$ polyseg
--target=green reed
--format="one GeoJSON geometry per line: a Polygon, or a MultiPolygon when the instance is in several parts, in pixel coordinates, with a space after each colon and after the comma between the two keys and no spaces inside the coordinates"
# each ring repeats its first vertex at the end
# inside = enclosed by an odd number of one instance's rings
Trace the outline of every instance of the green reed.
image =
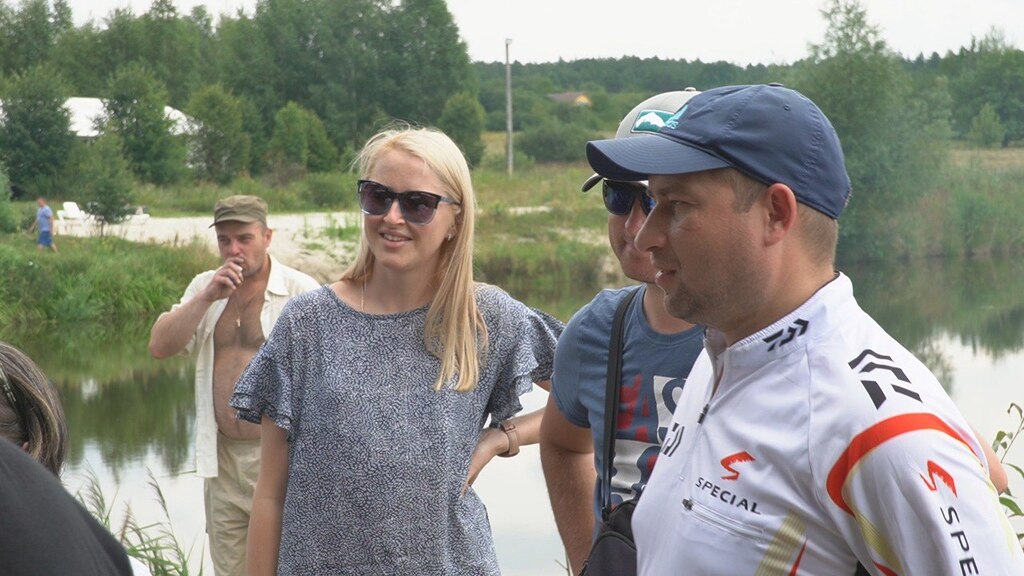
{"type": "Polygon", "coordinates": [[[147,470],[149,478],[148,483],[163,515],[163,519],[149,524],[139,524],[130,507],[126,506],[119,521],[115,523],[112,503],[109,503],[94,472],[87,468],[85,472],[85,483],[76,496],[89,511],[121,542],[129,556],[136,558],[147,566],[153,576],[202,576],[203,570],[201,563],[198,572],[193,572],[188,568],[194,552],[202,556],[202,550],[196,552],[192,547],[186,552],[175,535],[170,522],[168,507],[161,488],[151,471],[147,470]]]}
{"type": "MultiPolygon", "coordinates": [[[[1016,429],[1000,430],[992,442],[992,447],[1003,464],[1010,470],[1024,480],[1024,468],[1016,464],[1006,462],[1005,458],[1015,442],[1024,431],[1024,409],[1016,403],[1011,403],[1007,410],[1007,414],[1017,419],[1016,429]]],[[[1020,519],[1024,517],[1024,511],[1019,500],[1008,490],[1000,496],[1000,501],[1008,517],[1020,519]]],[[[1024,546],[1024,532],[1018,532],[1016,535],[1020,543],[1024,546]]]]}

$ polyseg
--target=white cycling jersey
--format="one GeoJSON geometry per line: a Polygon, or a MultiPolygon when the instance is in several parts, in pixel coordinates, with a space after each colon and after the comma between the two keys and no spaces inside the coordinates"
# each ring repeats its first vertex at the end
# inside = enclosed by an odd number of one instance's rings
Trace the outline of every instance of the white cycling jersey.
{"type": "Polygon", "coordinates": [[[641,575],[761,576],[778,575],[1024,575],[1024,556],[1000,505],[976,437],[931,372],[858,307],[848,278],[841,274],[798,309],[767,328],[725,349],[721,336],[709,330],[705,343],[711,359],[703,355],[691,372],[651,478],[635,512],[633,522],[641,575]]]}

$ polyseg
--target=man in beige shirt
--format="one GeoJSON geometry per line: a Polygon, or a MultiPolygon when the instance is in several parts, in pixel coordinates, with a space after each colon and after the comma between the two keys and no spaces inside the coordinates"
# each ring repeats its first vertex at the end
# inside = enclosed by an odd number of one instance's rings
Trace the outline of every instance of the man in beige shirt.
{"type": "Polygon", "coordinates": [[[216,576],[245,575],[245,551],[252,496],[259,470],[260,430],[258,426],[236,419],[234,410],[228,405],[236,380],[269,335],[286,302],[293,296],[319,287],[315,279],[282,264],[268,254],[273,232],[267,225],[267,204],[256,196],[232,196],[216,202],[213,221],[223,266],[200,274],[192,280],[180,302],[158,318],[151,331],[150,351],[156,359],[197,351],[196,378],[196,473],[205,479],[204,492],[207,531],[216,576]]]}

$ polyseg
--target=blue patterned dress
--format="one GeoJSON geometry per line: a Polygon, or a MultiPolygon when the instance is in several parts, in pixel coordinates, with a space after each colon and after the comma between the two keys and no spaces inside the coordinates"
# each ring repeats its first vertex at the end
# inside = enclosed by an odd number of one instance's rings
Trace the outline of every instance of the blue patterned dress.
{"type": "Polygon", "coordinates": [[[479,384],[471,392],[432,389],[441,363],[424,348],[423,336],[427,307],[397,314],[377,315],[364,314],[342,302],[328,286],[302,295],[289,302],[270,337],[239,379],[231,403],[241,418],[257,423],[265,413],[289,434],[288,478],[278,569],[278,575],[500,575],[485,507],[472,489],[459,496],[474,448],[489,416],[494,423],[521,411],[519,396],[532,388],[532,382],[550,379],[555,343],[563,327],[560,321],[522,304],[497,287],[478,284],[475,297],[489,330],[489,350],[481,363],[479,384]]]}

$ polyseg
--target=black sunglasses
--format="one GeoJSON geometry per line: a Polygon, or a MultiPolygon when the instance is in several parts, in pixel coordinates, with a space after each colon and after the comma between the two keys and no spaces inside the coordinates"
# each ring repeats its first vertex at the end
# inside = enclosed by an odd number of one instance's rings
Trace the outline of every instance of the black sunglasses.
{"type": "Polygon", "coordinates": [[[360,206],[363,212],[368,215],[379,216],[386,214],[390,209],[393,202],[397,199],[402,217],[409,223],[420,225],[425,225],[433,219],[439,203],[443,202],[455,205],[461,205],[454,200],[434,193],[418,191],[397,192],[377,182],[370,180],[358,180],[358,194],[360,206]]]}
{"type": "Polygon", "coordinates": [[[621,216],[628,216],[632,208],[634,199],[638,199],[643,213],[647,216],[653,209],[656,202],[648,193],[648,187],[645,182],[635,181],[619,181],[602,179],[602,193],[605,206],[610,213],[621,216]]]}

